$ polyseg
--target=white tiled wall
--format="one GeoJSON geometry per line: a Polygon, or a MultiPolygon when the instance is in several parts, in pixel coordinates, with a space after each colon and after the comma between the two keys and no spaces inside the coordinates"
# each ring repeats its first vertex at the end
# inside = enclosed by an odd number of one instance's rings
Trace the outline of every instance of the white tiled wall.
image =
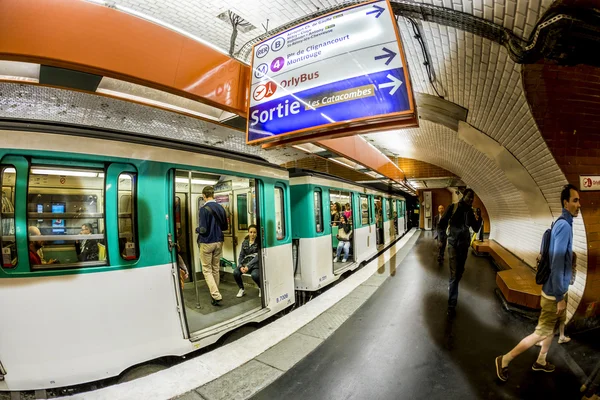
{"type": "MultiPolygon", "coordinates": [[[[351,2],[336,0],[173,0],[112,0],[113,3],[130,8],[185,30],[227,51],[232,30],[232,26],[216,17],[225,10],[232,10],[258,28],[246,33],[239,33],[236,44],[236,51],[245,43],[265,32],[262,26],[268,24],[270,30],[323,9],[351,2]]],[[[412,2],[436,5],[475,15],[505,27],[514,31],[516,35],[528,39],[537,21],[553,2],[553,0],[413,0],[412,2]]]]}
{"type": "Polygon", "coordinates": [[[292,148],[265,151],[258,146],[246,146],[245,141],[245,133],[178,114],[146,106],[96,95],[46,87],[24,84],[0,83],[0,117],[52,121],[113,129],[213,146],[223,149],[261,156],[276,165],[306,157],[305,153],[292,148]]]}
{"type": "MultiPolygon", "coordinates": [[[[560,192],[566,180],[540,134],[525,97],[521,80],[521,67],[511,60],[505,48],[491,41],[454,29],[423,21],[422,28],[438,82],[437,87],[446,99],[468,109],[467,122],[502,145],[519,161],[535,181],[546,200],[555,218],[561,213],[560,192]]],[[[438,165],[460,176],[482,199],[490,215],[492,237],[531,265],[535,265],[535,259],[538,254],[541,236],[547,227],[533,220],[522,196],[495,162],[458,138],[457,132],[421,119],[420,128],[391,133],[366,135],[378,147],[390,154],[418,159],[438,165]]],[[[423,54],[406,21],[400,17],[400,26],[414,91],[435,95],[423,65],[423,54]]],[[[574,312],[583,292],[587,267],[587,245],[583,221],[580,216],[574,223],[574,248],[579,257],[577,281],[570,291],[569,316],[574,312]]]]}

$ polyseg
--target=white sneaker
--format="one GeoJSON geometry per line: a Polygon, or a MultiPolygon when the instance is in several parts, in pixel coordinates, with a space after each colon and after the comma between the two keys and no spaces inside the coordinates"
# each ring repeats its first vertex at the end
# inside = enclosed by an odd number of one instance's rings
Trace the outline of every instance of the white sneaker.
{"type": "Polygon", "coordinates": [[[334,263],[338,262],[338,258],[336,256],[333,260],[334,263]]]}
{"type": "Polygon", "coordinates": [[[261,290],[259,287],[258,292],[258,296],[260,299],[261,295],[261,290]]]}
{"type": "Polygon", "coordinates": [[[243,289],[239,289],[239,290],[236,296],[238,298],[240,298],[245,295],[245,290],[243,289]]]}
{"type": "Polygon", "coordinates": [[[346,263],[347,261],[347,259],[343,259],[342,262],[342,263],[346,263]]]}

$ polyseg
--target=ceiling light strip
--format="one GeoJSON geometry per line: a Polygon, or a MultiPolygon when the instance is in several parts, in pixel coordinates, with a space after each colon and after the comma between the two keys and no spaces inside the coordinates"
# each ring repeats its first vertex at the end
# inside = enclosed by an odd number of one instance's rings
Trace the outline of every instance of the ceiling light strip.
{"type": "MultiPolygon", "coordinates": [[[[105,6],[116,9],[123,12],[137,17],[154,23],[161,26],[178,33],[211,48],[216,51],[229,57],[231,56],[222,49],[191,33],[166,22],[128,7],[103,0],[86,0],[86,1],[105,6]]],[[[237,60],[247,65],[249,64],[241,60],[237,60]]]]}

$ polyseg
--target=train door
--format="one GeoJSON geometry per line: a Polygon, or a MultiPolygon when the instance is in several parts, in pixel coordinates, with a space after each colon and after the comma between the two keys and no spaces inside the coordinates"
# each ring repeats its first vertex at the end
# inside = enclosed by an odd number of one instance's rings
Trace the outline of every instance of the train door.
{"type": "Polygon", "coordinates": [[[396,237],[399,231],[398,230],[398,209],[397,205],[398,201],[395,199],[391,199],[392,207],[392,221],[390,231],[391,237],[394,238],[396,237]]]}
{"type": "MultiPolygon", "coordinates": [[[[255,189],[253,185],[251,187],[233,190],[233,217],[231,222],[233,231],[232,235],[233,239],[233,247],[235,250],[235,254],[239,254],[242,245],[249,233],[249,226],[256,225],[255,194],[255,189]]],[[[237,258],[233,257],[233,259],[237,266],[237,258]]],[[[251,185],[255,182],[251,181],[251,185]]]]}
{"type": "Polygon", "coordinates": [[[250,274],[239,274],[245,290],[244,294],[239,296],[239,286],[234,275],[238,255],[244,239],[248,234],[249,226],[258,222],[255,200],[255,180],[190,171],[176,170],[175,175],[175,186],[172,213],[173,228],[179,247],[179,254],[186,264],[189,277],[185,280],[182,273],[178,286],[181,291],[189,333],[192,338],[202,335],[200,331],[224,325],[251,311],[262,309],[262,304],[258,287],[250,274]],[[206,186],[214,187],[214,200],[225,209],[228,220],[228,230],[224,232],[225,238],[218,273],[210,275],[214,281],[222,298],[218,303],[213,302],[210,286],[204,274],[199,245],[197,244],[200,209],[206,205],[202,193],[206,186]]]}
{"type": "Polygon", "coordinates": [[[375,212],[375,217],[376,233],[377,231],[376,238],[376,243],[378,247],[384,243],[383,227],[384,223],[383,216],[383,208],[382,210],[383,205],[382,196],[374,196],[375,212]]]}
{"type": "Polygon", "coordinates": [[[333,271],[336,273],[350,266],[355,260],[355,253],[353,225],[352,194],[348,192],[336,190],[330,190],[330,200],[334,205],[339,214],[339,221],[336,222],[332,221],[331,235],[334,254],[333,263],[333,271]]]}

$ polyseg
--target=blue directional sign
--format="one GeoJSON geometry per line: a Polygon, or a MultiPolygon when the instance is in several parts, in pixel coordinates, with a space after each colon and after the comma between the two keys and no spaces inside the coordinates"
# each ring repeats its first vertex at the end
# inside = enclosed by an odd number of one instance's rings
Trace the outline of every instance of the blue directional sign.
{"type": "Polygon", "coordinates": [[[334,129],[342,124],[367,122],[376,120],[414,118],[414,102],[395,21],[388,0],[378,0],[338,11],[292,28],[254,46],[248,118],[247,143],[262,143],[326,128],[334,129]]]}

